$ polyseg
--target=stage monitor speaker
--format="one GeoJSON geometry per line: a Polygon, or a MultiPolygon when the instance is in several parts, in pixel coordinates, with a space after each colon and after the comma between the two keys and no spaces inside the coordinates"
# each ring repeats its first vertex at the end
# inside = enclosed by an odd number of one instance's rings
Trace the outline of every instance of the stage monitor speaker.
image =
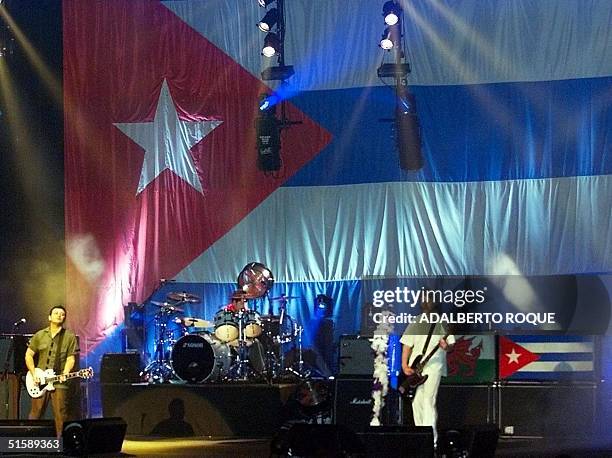
{"type": "Polygon", "coordinates": [[[0,420],[0,437],[56,437],[56,432],[54,422],[51,420],[0,420]]]}
{"type": "Polygon", "coordinates": [[[364,447],[357,435],[352,431],[342,426],[337,425],[296,423],[292,425],[290,429],[279,434],[271,443],[271,456],[276,457],[280,456],[325,457],[363,456],[364,447]]]}
{"type": "Polygon", "coordinates": [[[464,427],[464,428],[440,431],[438,442],[438,453],[440,456],[457,457],[462,456],[484,458],[494,458],[499,436],[499,431],[496,425],[488,424],[464,427]]]}
{"type": "Polygon", "coordinates": [[[373,336],[346,335],[340,336],[339,353],[339,357],[338,376],[371,376],[373,371],[374,354],[372,349],[370,340],[373,336]]]}
{"type": "Polygon", "coordinates": [[[107,353],[103,355],[101,364],[100,375],[100,379],[101,383],[135,383],[140,382],[141,360],[139,353],[131,352],[129,353],[107,353]]]}
{"type": "Polygon", "coordinates": [[[117,453],[121,450],[127,427],[126,423],[122,418],[114,417],[108,418],[86,419],[74,421],[68,421],[64,423],[62,436],[64,449],[65,454],[73,456],[84,456],[92,454],[117,453]]]}
{"type": "Polygon", "coordinates": [[[371,457],[411,457],[428,458],[434,456],[433,431],[431,427],[410,427],[410,428],[399,426],[382,426],[378,427],[371,427],[367,430],[357,434],[364,446],[364,456],[371,457]]]}
{"type": "Polygon", "coordinates": [[[464,429],[464,435],[467,439],[467,446],[468,456],[487,458],[494,458],[499,436],[499,431],[497,425],[485,424],[487,425],[482,425],[474,426],[464,429]]]}

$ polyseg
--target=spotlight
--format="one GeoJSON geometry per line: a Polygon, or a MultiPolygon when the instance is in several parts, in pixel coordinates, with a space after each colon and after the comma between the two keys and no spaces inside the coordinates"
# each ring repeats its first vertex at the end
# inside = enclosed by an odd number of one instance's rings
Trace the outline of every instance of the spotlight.
{"type": "Polygon", "coordinates": [[[276,117],[276,103],[278,103],[278,95],[274,95],[261,94],[259,104],[260,116],[256,119],[255,123],[257,139],[256,138],[258,155],[257,162],[258,168],[262,171],[267,172],[271,172],[280,170],[281,164],[280,149],[281,151],[281,136],[280,138],[281,123],[276,117]]]}
{"type": "Polygon", "coordinates": [[[258,2],[259,6],[265,8],[270,4],[274,2],[276,0],[258,0],[258,2]]]}
{"type": "Polygon", "coordinates": [[[271,28],[277,23],[278,19],[278,11],[275,7],[267,12],[257,25],[259,29],[263,32],[270,32],[271,28]]]}
{"type": "Polygon", "coordinates": [[[262,49],[262,54],[266,57],[272,57],[278,53],[280,45],[280,41],[278,37],[275,33],[269,32],[264,39],[264,45],[262,49]]]}
{"type": "Polygon", "coordinates": [[[386,50],[390,50],[394,47],[394,43],[392,39],[392,31],[388,27],[384,32],[381,38],[379,46],[383,49],[386,50]]]}
{"type": "Polygon", "coordinates": [[[387,25],[396,25],[399,21],[399,17],[401,12],[401,8],[394,0],[388,0],[383,6],[383,14],[384,20],[387,25]]]}
{"type": "Polygon", "coordinates": [[[278,95],[274,94],[271,95],[262,97],[260,101],[259,108],[260,111],[265,112],[269,111],[271,109],[277,104],[279,103],[280,99],[278,95]]]}

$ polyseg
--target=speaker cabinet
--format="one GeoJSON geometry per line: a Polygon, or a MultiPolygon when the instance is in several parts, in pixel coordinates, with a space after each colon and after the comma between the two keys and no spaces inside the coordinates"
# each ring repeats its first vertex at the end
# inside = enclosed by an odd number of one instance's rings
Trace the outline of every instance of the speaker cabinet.
{"type": "MultiPolygon", "coordinates": [[[[372,417],[372,379],[371,376],[367,378],[350,378],[336,379],[333,414],[333,419],[335,424],[345,426],[354,431],[363,431],[369,428],[372,417]]],[[[382,423],[388,425],[397,425],[399,421],[399,400],[393,390],[390,390],[385,400],[385,406],[382,410],[380,418],[382,423]]]]}
{"type": "Polygon", "coordinates": [[[451,429],[458,429],[468,425],[477,425],[491,423],[495,421],[493,405],[495,398],[495,392],[493,387],[486,385],[441,385],[438,392],[437,404],[438,416],[438,430],[451,429]]]}
{"type": "Polygon", "coordinates": [[[584,437],[590,435],[594,428],[594,419],[596,399],[596,385],[588,383],[562,385],[538,384],[521,384],[505,385],[500,388],[499,395],[499,408],[500,418],[499,423],[502,434],[518,436],[555,437],[584,437]]]}
{"type": "MultiPolygon", "coordinates": [[[[4,335],[0,335],[0,364],[8,363],[7,372],[12,373],[25,374],[27,370],[25,363],[25,354],[29,340],[32,335],[10,334],[6,334],[4,335]]],[[[2,366],[2,370],[4,370],[4,366],[2,366]]]]}
{"type": "Polygon", "coordinates": [[[370,336],[358,336],[344,335],[340,337],[338,376],[371,376],[373,372],[373,367],[374,353],[371,347],[370,336]]]}
{"type": "Polygon", "coordinates": [[[93,454],[114,453],[120,453],[127,428],[126,422],[121,418],[111,417],[113,418],[106,418],[88,419],[66,422],[64,423],[62,436],[64,449],[64,453],[73,456],[81,456],[93,454]]]}
{"type": "Polygon", "coordinates": [[[130,353],[107,353],[103,355],[101,364],[100,375],[100,379],[101,383],[136,383],[140,381],[141,361],[139,353],[132,352],[130,353]]]}

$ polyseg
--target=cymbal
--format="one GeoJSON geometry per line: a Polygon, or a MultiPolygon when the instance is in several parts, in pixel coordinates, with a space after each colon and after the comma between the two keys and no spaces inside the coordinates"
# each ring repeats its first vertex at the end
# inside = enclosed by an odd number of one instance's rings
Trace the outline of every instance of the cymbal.
{"type": "Polygon", "coordinates": [[[167,299],[180,302],[199,303],[201,299],[196,295],[185,292],[172,292],[167,294],[167,299]]]}
{"type": "Polygon", "coordinates": [[[150,301],[150,303],[159,307],[162,309],[171,310],[169,311],[180,313],[184,313],[183,309],[179,307],[177,307],[167,302],[150,301]]]}
{"type": "Polygon", "coordinates": [[[292,300],[298,299],[301,297],[295,296],[286,296],[280,295],[282,296],[268,298],[271,301],[275,301],[292,300]]]}
{"type": "Polygon", "coordinates": [[[249,297],[248,293],[240,290],[236,290],[236,291],[232,293],[231,299],[234,300],[245,300],[249,298],[249,297]]]}
{"type": "Polygon", "coordinates": [[[210,321],[194,317],[185,317],[180,320],[183,325],[187,327],[204,328],[209,328],[214,326],[214,323],[210,321]]]}

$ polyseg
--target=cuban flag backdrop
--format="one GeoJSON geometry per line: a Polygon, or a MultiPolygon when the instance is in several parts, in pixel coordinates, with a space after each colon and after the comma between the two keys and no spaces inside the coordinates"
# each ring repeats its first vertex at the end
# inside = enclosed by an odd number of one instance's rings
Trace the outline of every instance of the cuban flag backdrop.
{"type": "Polygon", "coordinates": [[[306,345],[313,339],[314,299],[320,293],[334,298],[335,336],[359,330],[363,277],[455,275],[543,275],[612,272],[612,33],[612,3],[607,0],[528,1],[468,0],[404,1],[406,54],[413,70],[408,81],[415,96],[422,133],[425,166],[418,172],[400,171],[390,124],[379,121],[394,116],[395,93],[375,76],[385,53],[377,46],[382,30],[382,0],[287,1],[285,61],[295,67],[286,102],[288,119],[302,122],[282,131],[282,170],[272,177],[257,170],[254,122],[260,93],[274,90],[260,81],[260,71],[276,63],[260,55],[263,36],[255,25],[264,13],[255,1],[192,0],[163,2],[147,0],[85,2],[64,0],[64,52],[66,244],[69,257],[67,290],[72,324],[81,336],[83,352],[118,350],[124,305],[179,290],[201,295],[202,303],[189,305],[185,313],[208,319],[228,301],[242,267],[253,260],[264,263],[276,276],[272,296],[282,293],[300,298],[289,302],[288,314],[304,326],[306,345]],[[159,289],[161,277],[178,281],[159,289]]]}

